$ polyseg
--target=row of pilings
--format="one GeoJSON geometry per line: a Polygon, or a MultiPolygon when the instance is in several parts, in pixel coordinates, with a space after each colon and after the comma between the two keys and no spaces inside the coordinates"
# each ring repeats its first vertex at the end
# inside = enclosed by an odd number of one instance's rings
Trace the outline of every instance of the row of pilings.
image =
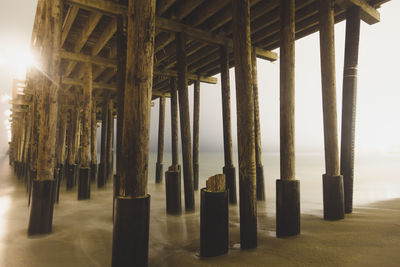
{"type": "MultiPolygon", "coordinates": [[[[106,90],[100,97],[93,92],[92,65],[88,62],[85,67],[84,87],[75,86],[67,92],[62,88],[60,73],[61,3],[57,1],[45,1],[41,8],[47,10],[41,18],[45,30],[52,33],[42,36],[41,40],[33,42],[33,48],[42,56],[41,72],[33,67],[27,75],[25,93],[20,104],[24,107],[14,113],[12,124],[12,139],[10,145],[10,161],[19,177],[25,179],[31,207],[28,235],[51,233],[54,202],[58,201],[60,184],[64,179],[68,190],[78,186],[78,200],[89,199],[91,182],[97,181],[98,188],[104,186],[105,182],[113,178],[113,142],[114,126],[117,132],[116,152],[117,156],[114,197],[113,266],[147,265],[150,209],[150,196],[147,191],[150,118],[152,94],[155,20],[155,1],[136,1],[130,0],[127,19],[127,31],[124,35],[122,17],[118,18],[118,88],[116,96],[106,90]],[[102,122],[100,163],[97,167],[97,120],[102,122]],[[118,122],[114,125],[114,114],[118,122]]],[[[354,7],[347,10],[346,42],[343,93],[342,142],[340,163],[337,124],[335,56],[334,41],[334,10],[332,1],[320,1],[320,42],[326,172],[323,176],[324,218],[328,220],[339,220],[352,211],[352,185],[353,181],[355,108],[360,14],[360,8],[354,7]]],[[[257,200],[265,200],[258,95],[256,58],[250,40],[250,17],[249,0],[234,0],[232,4],[233,30],[233,49],[235,65],[239,168],[240,241],[242,249],[257,248],[257,200]]],[[[295,174],[294,124],[295,22],[295,0],[281,1],[280,110],[280,160],[281,167],[280,178],[276,183],[277,200],[276,205],[277,237],[293,236],[300,233],[300,183],[295,174]]],[[[198,190],[199,172],[198,150],[199,134],[200,81],[194,83],[193,145],[190,126],[185,34],[178,32],[176,36],[177,78],[170,78],[172,146],[172,164],[166,172],[166,180],[175,177],[175,187],[180,186],[181,171],[183,176],[185,211],[195,210],[194,190],[198,190]],[[178,104],[179,110],[183,166],[178,166],[178,104]]],[[[226,178],[226,188],[229,192],[229,203],[237,203],[235,169],[232,156],[232,135],[231,131],[229,69],[229,47],[220,46],[221,85],[223,114],[224,162],[223,172],[226,178]]],[[[158,152],[156,167],[156,182],[162,182],[165,104],[165,97],[161,96],[160,102],[158,152]]]]}

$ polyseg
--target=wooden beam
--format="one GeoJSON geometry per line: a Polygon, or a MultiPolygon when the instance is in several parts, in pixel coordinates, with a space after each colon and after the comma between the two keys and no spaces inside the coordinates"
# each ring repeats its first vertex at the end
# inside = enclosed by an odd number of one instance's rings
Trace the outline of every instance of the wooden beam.
{"type": "MultiPolygon", "coordinates": [[[[215,34],[205,31],[199,29],[179,22],[159,17],[156,17],[156,27],[163,30],[167,31],[178,32],[183,32],[189,37],[212,44],[221,45],[226,45],[230,48],[233,48],[233,40],[224,36],[215,34]]],[[[278,58],[277,54],[271,51],[268,51],[261,48],[256,48],[257,56],[258,57],[272,61],[276,61],[278,58]]]]}
{"type": "MultiPolygon", "coordinates": [[[[198,80],[201,82],[212,84],[217,84],[218,80],[217,78],[204,76],[191,73],[188,73],[188,79],[193,81],[198,80]]],[[[173,77],[177,77],[178,74],[177,71],[171,70],[159,70],[155,69],[154,71],[154,75],[165,76],[173,77]]]]}
{"type": "Polygon", "coordinates": [[[367,1],[363,0],[336,0],[336,4],[340,7],[347,10],[349,8],[353,6],[357,6],[361,8],[361,19],[365,22],[370,25],[380,22],[380,13],[372,6],[367,3],[367,1]]]}
{"type": "MultiPolygon", "coordinates": [[[[212,44],[223,45],[228,45],[231,49],[233,45],[232,39],[223,36],[210,33],[185,24],[164,18],[160,17],[156,17],[156,27],[163,30],[167,31],[176,32],[181,32],[185,33],[189,37],[199,40],[207,42],[212,44]]],[[[67,0],[67,2],[73,5],[76,5],[82,8],[90,10],[94,10],[112,14],[117,15],[125,14],[127,9],[126,6],[100,0],[97,1],[93,0],[67,0]]],[[[258,57],[272,61],[276,61],[278,57],[276,53],[269,51],[263,51],[263,53],[257,54],[257,58],[258,57]]],[[[106,33],[111,34],[110,39],[116,30],[116,24],[115,19],[104,32],[103,35],[106,35],[106,33]]],[[[102,42],[98,42],[96,46],[100,47],[102,42]]],[[[256,50],[261,53],[262,49],[261,48],[256,50]]],[[[93,50],[99,50],[94,48],[93,50]]]]}
{"type": "Polygon", "coordinates": [[[71,5],[80,7],[87,10],[100,12],[105,13],[111,15],[121,15],[126,13],[127,11],[127,7],[123,5],[120,5],[110,1],[100,0],[68,0],[64,1],[71,5]]]}
{"type": "Polygon", "coordinates": [[[89,62],[93,64],[94,64],[111,68],[116,68],[117,62],[119,62],[115,59],[111,59],[95,56],[91,56],[80,53],[76,53],[70,52],[64,50],[60,50],[60,55],[62,59],[67,59],[72,61],[85,62],[89,62]]]}
{"type": "MultiPolygon", "coordinates": [[[[80,86],[85,86],[85,85],[84,81],[76,79],[65,77],[62,78],[62,83],[63,85],[80,86]]],[[[93,82],[93,88],[96,89],[105,89],[113,91],[116,91],[117,89],[117,85],[115,84],[109,84],[105,83],[93,82]]]]}
{"type": "Polygon", "coordinates": [[[92,49],[92,55],[98,55],[100,52],[117,31],[117,22],[115,18],[113,18],[113,20],[108,25],[103,32],[99,38],[96,44],[92,49]]]}
{"type": "Polygon", "coordinates": [[[73,23],[74,22],[79,10],[79,7],[75,6],[71,6],[70,9],[69,9],[63,24],[62,33],[61,47],[62,47],[66,39],[67,38],[73,23]]]}

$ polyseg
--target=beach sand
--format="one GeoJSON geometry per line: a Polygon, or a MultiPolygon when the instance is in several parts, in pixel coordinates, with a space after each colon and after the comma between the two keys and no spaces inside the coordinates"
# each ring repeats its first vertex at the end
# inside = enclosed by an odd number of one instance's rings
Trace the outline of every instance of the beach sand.
{"type": "MultiPolygon", "coordinates": [[[[149,192],[151,196],[151,211],[149,253],[149,266],[400,266],[400,198],[356,206],[354,212],[341,221],[323,221],[321,209],[302,209],[301,224],[301,234],[295,237],[275,238],[275,202],[270,198],[265,202],[258,202],[258,248],[249,250],[240,250],[238,206],[229,206],[230,248],[228,254],[213,258],[202,259],[198,257],[200,244],[199,193],[196,193],[196,211],[178,216],[165,215],[165,205],[164,184],[158,185],[149,182],[149,192]]],[[[112,246],[112,185],[108,184],[105,190],[98,190],[93,185],[91,201],[77,201],[77,192],[66,192],[63,186],[59,205],[55,205],[53,227],[53,234],[28,238],[27,231],[29,213],[24,185],[14,177],[6,161],[0,162],[0,266],[110,266],[112,246]]]]}

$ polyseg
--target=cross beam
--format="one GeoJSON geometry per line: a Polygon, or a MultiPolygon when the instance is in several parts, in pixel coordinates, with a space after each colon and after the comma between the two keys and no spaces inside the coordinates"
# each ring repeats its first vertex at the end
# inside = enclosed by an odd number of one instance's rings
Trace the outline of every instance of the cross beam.
{"type": "Polygon", "coordinates": [[[380,13],[373,7],[366,2],[368,1],[362,0],[336,0],[337,6],[338,4],[341,8],[346,9],[350,8],[352,6],[356,6],[360,7],[361,11],[361,19],[365,22],[370,25],[377,23],[380,21],[380,13]]]}

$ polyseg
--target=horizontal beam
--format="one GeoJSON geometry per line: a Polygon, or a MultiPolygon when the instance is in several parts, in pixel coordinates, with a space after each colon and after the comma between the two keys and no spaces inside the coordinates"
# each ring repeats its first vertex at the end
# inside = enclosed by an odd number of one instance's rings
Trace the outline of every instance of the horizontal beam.
{"type": "MultiPolygon", "coordinates": [[[[199,29],[176,21],[160,17],[156,17],[156,27],[165,31],[179,32],[183,32],[188,36],[194,39],[212,44],[221,45],[225,45],[233,49],[233,40],[224,36],[215,34],[205,31],[199,29]]],[[[274,52],[265,50],[261,48],[256,48],[257,57],[271,61],[275,61],[278,59],[278,55],[274,52]]]]}
{"type": "Polygon", "coordinates": [[[72,61],[85,62],[89,62],[93,64],[99,65],[111,68],[116,68],[118,61],[115,59],[110,59],[97,56],[91,56],[79,53],[68,52],[64,50],[60,50],[60,55],[62,59],[67,59],[72,61]]]}
{"type": "MultiPolygon", "coordinates": [[[[64,77],[62,79],[62,84],[65,85],[79,86],[83,86],[85,85],[84,81],[70,78],[64,77]]],[[[117,90],[117,86],[114,84],[110,84],[95,82],[93,82],[93,88],[98,89],[106,89],[114,91],[117,90]]]]}
{"type": "MultiPolygon", "coordinates": [[[[217,78],[204,76],[202,75],[197,75],[192,73],[188,73],[188,79],[191,80],[200,80],[200,82],[202,82],[212,84],[217,84],[218,80],[217,78]]],[[[177,77],[177,72],[173,70],[154,70],[154,74],[160,76],[177,77]]]]}
{"type": "Polygon", "coordinates": [[[361,19],[365,22],[370,25],[380,22],[380,13],[373,7],[366,2],[368,1],[362,0],[336,0],[336,2],[341,8],[346,9],[347,9],[353,6],[357,6],[360,7],[361,11],[361,19]]]}
{"type": "MultiPolygon", "coordinates": [[[[231,48],[233,48],[233,40],[224,36],[215,34],[205,31],[199,29],[179,22],[164,18],[160,17],[156,17],[156,28],[161,29],[165,31],[178,32],[182,32],[194,39],[206,42],[211,44],[222,45],[226,45],[231,48]]],[[[123,5],[118,4],[102,0],[67,0],[68,3],[72,5],[76,5],[84,9],[95,11],[102,12],[115,15],[125,15],[127,11],[127,7],[123,5]]],[[[257,57],[268,60],[272,61],[276,61],[278,58],[277,54],[273,52],[264,50],[261,47],[256,50],[262,54],[257,53],[257,57]]]]}
{"type": "Polygon", "coordinates": [[[98,0],[66,0],[67,3],[87,10],[100,12],[105,13],[111,15],[121,15],[126,13],[127,11],[127,7],[123,5],[120,5],[110,1],[98,0]]]}

